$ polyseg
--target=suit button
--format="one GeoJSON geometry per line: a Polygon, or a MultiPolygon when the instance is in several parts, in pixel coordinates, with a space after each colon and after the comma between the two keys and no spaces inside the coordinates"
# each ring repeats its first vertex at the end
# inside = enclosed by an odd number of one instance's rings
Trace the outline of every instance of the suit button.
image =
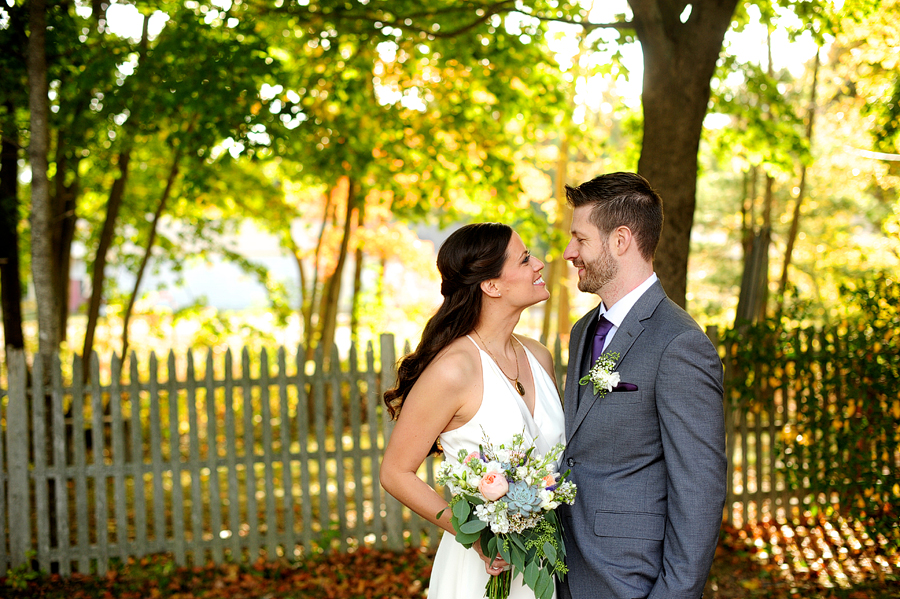
{"type": "Polygon", "coordinates": [[[572,467],[575,465],[575,460],[572,458],[570,456],[567,460],[567,466],[572,467]]]}

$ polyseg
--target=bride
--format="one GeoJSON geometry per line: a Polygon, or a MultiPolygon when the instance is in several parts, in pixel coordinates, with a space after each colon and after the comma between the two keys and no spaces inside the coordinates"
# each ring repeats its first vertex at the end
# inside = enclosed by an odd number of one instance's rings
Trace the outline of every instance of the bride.
{"type": "MultiPolygon", "coordinates": [[[[509,444],[515,434],[524,432],[528,442],[539,436],[549,447],[564,440],[564,419],[549,351],[538,342],[512,333],[524,309],[549,298],[540,272],[545,265],[529,253],[520,237],[508,226],[496,223],[479,223],[462,227],[447,239],[438,252],[437,263],[442,279],[443,304],[426,325],[417,349],[400,361],[397,384],[384,394],[384,400],[396,424],[381,461],[380,480],[385,490],[422,517],[445,529],[436,555],[428,593],[429,599],[469,599],[483,596],[488,577],[499,575],[508,564],[497,556],[484,556],[478,541],[468,550],[455,541],[446,500],[415,474],[427,455],[443,450],[448,456],[456,456],[460,449],[475,450],[486,434],[494,445],[509,444]]],[[[533,599],[534,595],[517,574],[509,597],[533,599]]]]}

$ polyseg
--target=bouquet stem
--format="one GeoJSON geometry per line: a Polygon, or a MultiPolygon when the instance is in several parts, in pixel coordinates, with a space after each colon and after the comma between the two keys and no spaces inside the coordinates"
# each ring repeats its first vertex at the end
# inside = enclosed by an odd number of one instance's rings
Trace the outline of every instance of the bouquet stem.
{"type": "Polygon", "coordinates": [[[511,591],[512,569],[510,568],[495,576],[490,577],[486,586],[486,591],[485,595],[487,599],[505,599],[509,596],[511,591]]]}

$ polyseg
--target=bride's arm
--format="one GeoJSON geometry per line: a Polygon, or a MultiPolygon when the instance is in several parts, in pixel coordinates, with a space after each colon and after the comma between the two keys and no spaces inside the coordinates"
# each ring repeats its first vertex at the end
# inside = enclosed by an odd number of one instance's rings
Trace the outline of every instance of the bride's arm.
{"type": "Polygon", "coordinates": [[[482,377],[473,375],[471,360],[464,352],[452,352],[440,356],[426,368],[406,398],[384,453],[380,471],[380,481],[384,489],[402,503],[427,520],[453,533],[449,511],[445,511],[439,519],[436,514],[447,507],[447,502],[416,474],[438,436],[443,431],[458,427],[468,419],[462,420],[470,411],[470,405],[475,397],[481,398],[482,377]]]}
{"type": "MultiPolygon", "coordinates": [[[[416,474],[441,431],[456,429],[470,420],[480,408],[483,391],[480,361],[476,364],[472,356],[463,351],[441,354],[422,374],[406,398],[383,456],[380,472],[380,481],[384,489],[399,501],[427,520],[454,534],[447,502],[416,474]]],[[[472,546],[485,564],[486,571],[496,577],[508,564],[497,555],[493,561],[483,555],[479,542],[472,546]]]]}

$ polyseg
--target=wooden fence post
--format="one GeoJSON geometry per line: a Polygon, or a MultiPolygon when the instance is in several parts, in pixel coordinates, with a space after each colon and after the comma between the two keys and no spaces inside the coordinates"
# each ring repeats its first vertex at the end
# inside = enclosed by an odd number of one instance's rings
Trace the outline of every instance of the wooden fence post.
{"type": "Polygon", "coordinates": [[[29,441],[27,398],[27,365],[24,351],[10,349],[8,354],[9,396],[7,411],[7,453],[9,477],[8,502],[9,516],[8,522],[10,541],[11,565],[15,568],[28,563],[28,553],[31,548],[31,542],[28,467],[29,441]]]}
{"type": "MultiPolygon", "coordinates": [[[[404,544],[403,531],[404,527],[403,520],[402,505],[389,494],[385,493],[387,546],[389,550],[399,551],[403,549],[404,544]]],[[[397,375],[394,336],[390,334],[382,334],[380,338],[381,354],[381,385],[379,389],[378,398],[382,396],[383,392],[394,384],[397,375]]],[[[393,428],[393,423],[386,409],[382,412],[382,427],[384,443],[382,453],[388,442],[393,428]]],[[[378,477],[373,479],[378,482],[378,477]]]]}

